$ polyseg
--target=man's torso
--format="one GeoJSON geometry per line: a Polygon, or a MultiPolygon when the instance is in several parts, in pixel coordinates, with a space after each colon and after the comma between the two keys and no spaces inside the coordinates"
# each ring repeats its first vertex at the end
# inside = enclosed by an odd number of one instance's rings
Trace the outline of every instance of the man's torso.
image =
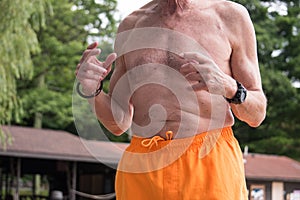
{"type": "MultiPolygon", "coordinates": [[[[140,30],[147,32],[145,36],[149,33],[155,37],[148,38],[141,36],[146,42],[144,44],[145,48],[136,48],[124,55],[124,61],[127,71],[135,72],[137,68],[142,69],[143,73],[131,73],[129,77],[129,81],[133,89],[131,100],[135,109],[132,131],[136,135],[147,137],[157,134],[164,136],[166,131],[171,130],[175,133],[179,131],[178,137],[186,137],[195,134],[207,131],[211,129],[233,125],[233,118],[228,104],[223,97],[212,95],[207,91],[199,91],[195,92],[194,98],[186,98],[192,91],[185,87],[187,83],[181,80],[178,73],[181,66],[188,62],[178,55],[182,49],[182,53],[189,50],[189,43],[193,43],[192,39],[199,44],[199,49],[203,48],[203,54],[210,56],[223,72],[231,76],[230,63],[230,58],[232,49],[228,36],[228,31],[223,19],[222,12],[224,6],[224,1],[207,1],[211,3],[201,7],[201,5],[195,5],[181,12],[163,16],[162,12],[155,2],[130,15],[130,26],[129,31],[140,30]],[[143,75],[149,81],[153,75],[152,84],[146,81],[137,88],[135,81],[143,79],[143,75]],[[182,87],[187,89],[178,92],[175,87],[182,87]]],[[[128,39],[128,43],[134,42],[134,40],[128,39]]],[[[196,84],[191,82],[188,84],[196,84]]]]}

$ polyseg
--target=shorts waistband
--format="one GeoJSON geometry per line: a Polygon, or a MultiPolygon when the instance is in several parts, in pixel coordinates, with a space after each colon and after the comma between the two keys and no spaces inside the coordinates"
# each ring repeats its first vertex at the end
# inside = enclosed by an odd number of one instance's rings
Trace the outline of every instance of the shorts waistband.
{"type": "Polygon", "coordinates": [[[196,135],[192,137],[182,138],[177,138],[173,139],[168,136],[169,133],[170,135],[170,131],[166,132],[167,138],[167,139],[163,138],[159,136],[155,136],[151,138],[145,138],[134,136],[132,137],[130,146],[132,147],[130,148],[136,148],[140,149],[143,148],[153,151],[151,150],[156,150],[161,148],[171,143],[172,143],[172,148],[180,147],[180,148],[188,143],[190,144],[189,149],[195,147],[197,148],[203,144],[205,140],[209,140],[212,137],[218,137],[217,140],[230,140],[234,138],[234,135],[231,127],[224,127],[224,128],[212,130],[205,132],[197,134],[196,135]]]}

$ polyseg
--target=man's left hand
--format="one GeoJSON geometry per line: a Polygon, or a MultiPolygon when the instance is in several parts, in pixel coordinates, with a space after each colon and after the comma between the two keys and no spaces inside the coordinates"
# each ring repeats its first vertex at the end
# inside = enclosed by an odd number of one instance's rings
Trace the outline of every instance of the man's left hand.
{"type": "Polygon", "coordinates": [[[223,72],[211,58],[202,54],[195,52],[187,52],[180,55],[187,60],[187,63],[181,66],[180,71],[185,77],[189,81],[192,83],[192,88],[196,91],[205,90],[212,94],[222,95],[223,96],[227,96],[228,92],[226,89],[229,82],[233,84],[233,87],[237,83],[228,75],[223,72]]]}

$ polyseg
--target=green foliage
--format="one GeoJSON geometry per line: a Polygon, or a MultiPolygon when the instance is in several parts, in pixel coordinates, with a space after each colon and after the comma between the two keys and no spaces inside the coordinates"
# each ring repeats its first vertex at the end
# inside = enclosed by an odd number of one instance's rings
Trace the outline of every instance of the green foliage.
{"type": "MultiPolygon", "coordinates": [[[[75,78],[74,71],[83,51],[87,45],[87,38],[100,40],[100,35],[112,35],[115,30],[115,21],[112,17],[115,6],[114,1],[106,1],[98,4],[93,1],[75,1],[63,0],[59,1],[51,0],[53,11],[46,13],[45,28],[40,28],[37,34],[41,50],[39,54],[32,56],[34,67],[33,77],[30,81],[22,80],[18,82],[18,90],[23,103],[25,111],[22,116],[22,125],[33,125],[35,120],[41,120],[43,127],[55,129],[63,129],[75,132],[72,111],[72,95],[75,78]],[[102,31],[96,34],[92,33],[96,28],[102,31]],[[109,22],[104,26],[103,21],[109,22]],[[39,118],[34,117],[39,114],[39,118]],[[93,37],[97,35],[98,38],[93,37]]],[[[111,44],[104,42],[106,50],[112,51],[111,44]]]]}
{"type": "MultiPolygon", "coordinates": [[[[33,64],[31,59],[31,55],[36,54],[40,52],[37,36],[34,30],[35,25],[39,23],[39,27],[43,27],[45,18],[44,15],[45,10],[47,10],[51,8],[48,0],[1,0],[0,3],[1,10],[0,15],[0,73],[0,124],[9,123],[13,120],[19,120],[20,110],[20,102],[16,90],[16,79],[28,79],[32,77],[33,71],[33,64]]],[[[8,136],[3,133],[0,128],[0,137],[1,143],[5,143],[8,136]]]]}
{"type": "Polygon", "coordinates": [[[81,19],[83,24],[88,25],[89,35],[95,37],[111,37],[115,34],[116,30],[116,21],[114,18],[114,14],[116,9],[117,1],[118,0],[107,0],[103,1],[97,0],[92,1],[90,0],[73,0],[74,3],[78,10],[78,15],[81,19]]]}
{"type": "Polygon", "coordinates": [[[300,57],[299,51],[300,53],[300,14],[299,16],[300,10],[300,1],[290,1],[287,5],[288,11],[288,15],[284,16],[278,16],[276,21],[276,25],[277,25],[279,29],[277,34],[285,38],[282,52],[278,58],[282,61],[282,65],[278,66],[279,69],[287,72],[288,76],[293,80],[300,80],[300,69],[299,65],[300,57]]]}

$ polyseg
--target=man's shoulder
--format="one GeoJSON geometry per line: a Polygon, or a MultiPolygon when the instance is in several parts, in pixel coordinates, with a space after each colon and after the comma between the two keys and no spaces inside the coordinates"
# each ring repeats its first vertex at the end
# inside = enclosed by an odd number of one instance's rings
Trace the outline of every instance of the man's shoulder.
{"type": "Polygon", "coordinates": [[[245,40],[245,38],[252,38],[255,34],[254,26],[249,13],[247,9],[243,5],[230,1],[222,1],[215,9],[216,13],[219,15],[219,19],[220,19],[223,25],[224,30],[228,37],[232,45],[236,46],[240,46],[242,40],[243,41],[249,42],[252,40],[245,40]]]}
{"type": "Polygon", "coordinates": [[[222,0],[220,2],[216,4],[216,10],[217,8],[219,12],[226,13],[231,15],[232,14],[246,14],[244,13],[248,11],[247,10],[243,5],[232,1],[222,0]]]}
{"type": "Polygon", "coordinates": [[[242,19],[249,16],[248,10],[242,5],[238,3],[230,1],[222,1],[222,3],[218,4],[217,8],[216,8],[218,13],[227,18],[236,19],[234,20],[242,19]]]}
{"type": "Polygon", "coordinates": [[[141,19],[147,12],[147,10],[155,5],[156,5],[156,0],[155,0],[148,3],[142,7],[137,10],[134,11],[130,14],[124,19],[121,22],[118,28],[118,32],[121,32],[129,30],[134,28],[140,18],[141,19]]]}
{"type": "Polygon", "coordinates": [[[220,17],[221,20],[228,26],[232,27],[237,27],[242,28],[240,27],[248,24],[252,22],[251,21],[250,16],[248,11],[243,5],[230,1],[221,1],[215,8],[216,11],[220,17]]]}
{"type": "Polygon", "coordinates": [[[129,15],[124,19],[121,22],[118,28],[118,33],[126,31],[131,29],[134,28],[135,25],[138,18],[137,11],[135,11],[129,15]]]}

